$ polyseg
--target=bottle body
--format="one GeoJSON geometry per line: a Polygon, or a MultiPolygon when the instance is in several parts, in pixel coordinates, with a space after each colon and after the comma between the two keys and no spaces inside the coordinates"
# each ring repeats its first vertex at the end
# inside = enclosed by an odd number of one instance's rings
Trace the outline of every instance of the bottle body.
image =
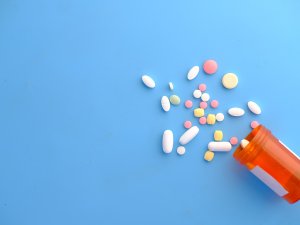
{"type": "Polygon", "coordinates": [[[286,200],[290,203],[296,203],[300,198],[300,160],[298,156],[293,153],[290,149],[274,136],[263,126],[261,125],[256,128],[245,138],[250,143],[243,149],[240,145],[233,154],[234,158],[242,164],[246,166],[249,170],[267,185],[278,195],[286,200]]]}

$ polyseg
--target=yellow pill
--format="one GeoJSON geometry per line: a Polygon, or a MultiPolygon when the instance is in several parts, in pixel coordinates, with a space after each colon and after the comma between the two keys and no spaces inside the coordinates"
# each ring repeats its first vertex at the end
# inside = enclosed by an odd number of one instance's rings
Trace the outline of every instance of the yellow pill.
{"type": "Polygon", "coordinates": [[[205,152],[204,159],[209,162],[213,160],[214,156],[214,152],[208,150],[208,151],[205,152]]]}
{"type": "Polygon", "coordinates": [[[194,108],[194,116],[197,117],[203,117],[205,113],[204,109],[200,108],[196,108],[195,110],[194,108]]]}
{"type": "Polygon", "coordinates": [[[233,73],[228,73],[224,75],[222,79],[222,83],[224,87],[228,89],[232,89],[236,87],[238,84],[238,77],[233,73]]]}
{"type": "Polygon", "coordinates": [[[207,124],[211,125],[215,124],[216,120],[216,118],[214,114],[208,114],[207,119],[207,124]]]}
{"type": "Polygon", "coordinates": [[[217,141],[222,141],[223,137],[223,132],[220,130],[216,130],[214,133],[214,140],[217,141]]]}

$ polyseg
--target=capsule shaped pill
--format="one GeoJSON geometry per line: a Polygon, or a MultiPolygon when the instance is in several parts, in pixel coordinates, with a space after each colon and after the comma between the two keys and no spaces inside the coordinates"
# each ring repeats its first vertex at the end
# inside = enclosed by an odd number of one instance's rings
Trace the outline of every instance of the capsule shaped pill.
{"type": "Polygon", "coordinates": [[[165,130],[163,134],[162,144],[163,150],[167,154],[172,152],[173,146],[173,132],[170,130],[165,130]]]}
{"type": "Polygon", "coordinates": [[[167,96],[163,96],[161,100],[161,105],[164,111],[168,112],[170,109],[170,102],[168,97],[167,96]]]}
{"type": "Polygon", "coordinates": [[[192,80],[196,78],[198,74],[200,69],[199,66],[196,66],[192,67],[189,71],[187,76],[188,80],[192,80]]]}
{"type": "Polygon", "coordinates": [[[147,75],[143,75],[142,78],[143,83],[148,87],[150,88],[154,88],[155,86],[155,82],[151,77],[147,75]]]}
{"type": "Polygon", "coordinates": [[[194,126],[192,127],[185,132],[180,138],[179,141],[181,145],[185,145],[191,141],[191,140],[195,138],[199,131],[199,128],[196,126],[194,126]]]}
{"type": "Polygon", "coordinates": [[[261,114],[261,109],[258,104],[252,101],[249,101],[248,103],[248,107],[251,112],[257,115],[261,114]]]}
{"type": "Polygon", "coordinates": [[[231,107],[228,111],[228,114],[235,117],[239,117],[244,115],[245,111],[243,109],[236,107],[232,108],[231,107]]]}
{"type": "Polygon", "coordinates": [[[227,152],[231,150],[232,148],[232,144],[231,146],[230,142],[211,142],[208,144],[208,148],[210,151],[217,152],[227,152]]]}

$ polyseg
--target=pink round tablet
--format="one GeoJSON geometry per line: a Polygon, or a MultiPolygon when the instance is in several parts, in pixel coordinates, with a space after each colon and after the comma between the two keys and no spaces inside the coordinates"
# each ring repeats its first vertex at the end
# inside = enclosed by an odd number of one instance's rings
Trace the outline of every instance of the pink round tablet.
{"type": "Polygon", "coordinates": [[[200,108],[205,109],[206,109],[208,105],[207,106],[207,102],[202,102],[204,101],[200,102],[200,108]]]}
{"type": "Polygon", "coordinates": [[[216,100],[212,100],[211,103],[211,107],[213,108],[217,108],[219,104],[220,103],[216,100]]]}
{"type": "Polygon", "coordinates": [[[205,125],[207,121],[206,117],[200,117],[199,119],[199,123],[203,125],[205,125]]]}
{"type": "Polygon", "coordinates": [[[250,125],[252,129],[253,129],[259,126],[260,124],[256,121],[252,121],[250,125]]]}
{"type": "Polygon", "coordinates": [[[208,74],[212,74],[216,73],[216,72],[218,68],[217,62],[213,60],[208,60],[204,62],[203,67],[204,72],[208,74]]]}
{"type": "Polygon", "coordinates": [[[184,127],[187,129],[191,128],[192,126],[192,125],[191,121],[185,121],[184,123],[184,127]]]}
{"type": "Polygon", "coordinates": [[[230,139],[230,143],[233,145],[237,145],[238,143],[238,138],[237,137],[233,137],[230,139]]]}
{"type": "Polygon", "coordinates": [[[185,107],[188,108],[192,108],[193,104],[191,100],[186,100],[185,103],[185,107]]]}
{"type": "Polygon", "coordinates": [[[206,84],[203,83],[199,85],[198,88],[201,92],[202,92],[206,91],[206,87],[207,89],[206,84]]]}

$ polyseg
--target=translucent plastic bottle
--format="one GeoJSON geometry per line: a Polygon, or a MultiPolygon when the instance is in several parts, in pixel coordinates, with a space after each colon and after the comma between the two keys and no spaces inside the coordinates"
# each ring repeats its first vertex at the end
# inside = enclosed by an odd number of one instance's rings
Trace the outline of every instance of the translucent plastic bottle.
{"type": "Polygon", "coordinates": [[[278,139],[272,135],[270,131],[263,126],[260,125],[251,132],[245,139],[249,141],[249,144],[243,149],[240,145],[233,154],[234,158],[244,165],[255,175],[281,197],[288,201],[290,203],[296,203],[300,198],[300,158],[294,153],[278,139]]]}

